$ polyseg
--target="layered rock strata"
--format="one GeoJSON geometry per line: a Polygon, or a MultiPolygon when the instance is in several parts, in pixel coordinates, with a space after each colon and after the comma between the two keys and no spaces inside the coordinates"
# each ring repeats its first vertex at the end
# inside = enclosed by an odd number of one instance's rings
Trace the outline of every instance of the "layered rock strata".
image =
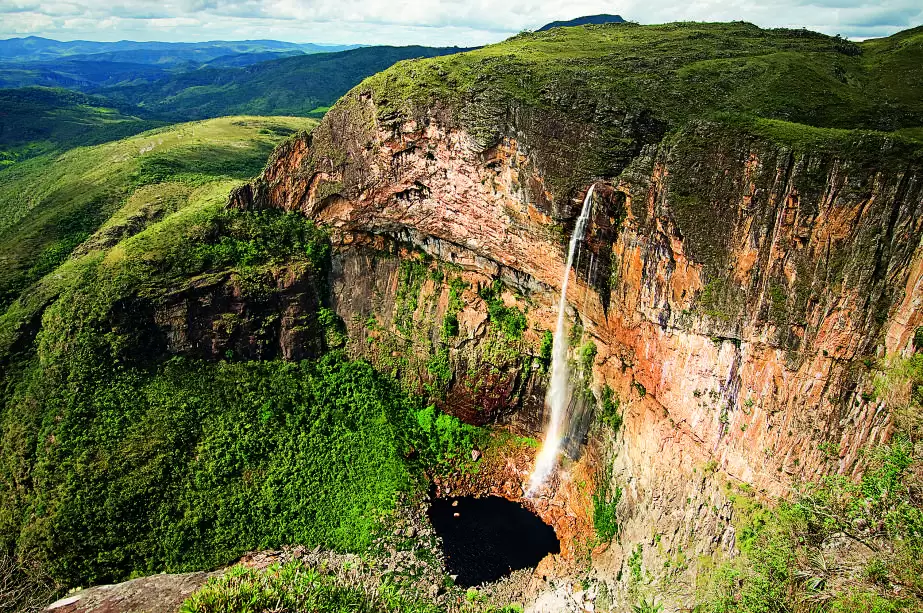
{"type": "MultiPolygon", "coordinates": [[[[638,544],[651,568],[681,554],[685,560],[734,548],[733,509],[720,483],[744,483],[770,496],[787,495],[793,480],[860,471],[860,449],[889,439],[892,426],[885,406],[872,395],[870,369],[876,359],[909,351],[923,300],[923,174],[919,165],[892,157],[887,139],[860,142],[835,154],[791,145],[729,125],[699,121],[639,147],[633,159],[592,180],[598,195],[567,299],[578,327],[574,345],[593,362],[586,384],[598,393],[608,385],[620,400],[625,423],[615,437],[608,428],[594,428],[589,438],[602,452],[597,471],[626,493],[619,507],[623,535],[597,562],[612,578],[638,544]]],[[[539,344],[553,323],[568,234],[590,180],[570,191],[548,173],[579,153],[541,149],[535,121],[511,128],[489,147],[470,133],[449,109],[438,105],[395,118],[376,106],[375,95],[360,87],[342,100],[312,134],[298,137],[278,150],[260,179],[232,194],[231,205],[246,208],[275,207],[300,212],[329,227],[336,247],[331,282],[334,309],[347,324],[350,352],[368,358],[443,401],[445,408],[470,421],[507,421],[523,432],[539,436],[544,379],[539,344]],[[523,311],[528,326],[520,339],[505,345],[481,291],[499,279],[503,304],[523,311]],[[457,336],[440,335],[439,326],[450,310],[451,278],[464,281],[457,336]],[[434,274],[408,288],[399,271],[405,262],[419,262],[434,274]],[[450,369],[440,380],[428,366],[438,356],[450,369]]],[[[678,563],[670,572],[680,593],[693,593],[695,570],[678,563]]]]}

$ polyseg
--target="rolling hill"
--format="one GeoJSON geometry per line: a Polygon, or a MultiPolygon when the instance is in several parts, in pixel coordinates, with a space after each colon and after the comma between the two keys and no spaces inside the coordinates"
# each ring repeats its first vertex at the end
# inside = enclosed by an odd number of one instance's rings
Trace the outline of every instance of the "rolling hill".
{"type": "MultiPolygon", "coordinates": [[[[363,79],[403,59],[436,56],[462,51],[455,48],[402,47],[366,47],[346,52],[307,54],[278,58],[243,67],[254,55],[262,57],[271,52],[220,56],[213,61],[215,67],[204,67],[174,74],[178,69],[145,64],[114,64],[63,59],[61,66],[77,65],[82,72],[65,79],[63,86],[76,87],[109,79],[126,80],[132,83],[108,88],[90,87],[94,94],[80,93],[60,88],[31,87],[0,89],[0,165],[9,165],[19,160],[80,145],[90,145],[120,138],[166,123],[238,114],[322,116],[326,108],[363,79]],[[171,75],[151,83],[148,79],[165,74],[171,75]]],[[[19,71],[0,65],[0,83],[19,71]]],[[[33,77],[41,72],[41,64],[35,64],[30,73],[33,77]]],[[[61,72],[55,72],[50,82],[63,77],[61,72]]]]}
{"type": "Polygon", "coordinates": [[[162,125],[162,122],[142,118],[133,113],[133,109],[115,108],[109,100],[63,89],[30,87],[18,89],[0,89],[0,169],[21,160],[78,146],[92,145],[121,138],[162,125]]]}
{"type": "Polygon", "coordinates": [[[559,27],[569,27],[587,25],[598,25],[610,23],[624,23],[625,21],[621,16],[608,14],[599,14],[595,15],[584,16],[569,20],[551,22],[543,26],[536,31],[540,32],[559,27]]]}
{"type": "Polygon", "coordinates": [[[100,89],[96,91],[117,103],[137,105],[153,116],[165,119],[184,120],[233,114],[270,114],[307,115],[313,111],[320,113],[361,80],[405,59],[441,56],[460,52],[465,50],[455,47],[438,48],[414,46],[400,47],[376,46],[335,53],[306,55],[277,59],[241,68],[205,68],[175,75],[151,84],[129,85],[100,89]]]}
{"type": "Polygon", "coordinates": [[[257,52],[274,52],[295,51],[305,53],[336,52],[358,47],[360,45],[318,45],[309,43],[303,44],[269,40],[231,41],[210,41],[198,43],[144,42],[128,41],[108,42],[86,41],[60,41],[39,37],[29,37],[0,40],[0,62],[38,62],[92,54],[102,61],[129,61],[134,63],[171,64],[191,62],[204,63],[224,55],[257,52]]]}
{"type": "Polygon", "coordinates": [[[274,146],[291,133],[311,127],[315,120],[289,117],[227,117],[219,119],[167,127],[101,145],[73,149],[57,157],[41,156],[15,165],[0,172],[0,303],[9,303],[27,287],[66,259],[74,249],[108,220],[120,229],[109,229],[109,234],[116,237],[139,231],[146,223],[182,206],[193,195],[223,184],[225,198],[228,186],[259,173],[274,146]],[[119,222],[109,220],[114,214],[119,222]]]}

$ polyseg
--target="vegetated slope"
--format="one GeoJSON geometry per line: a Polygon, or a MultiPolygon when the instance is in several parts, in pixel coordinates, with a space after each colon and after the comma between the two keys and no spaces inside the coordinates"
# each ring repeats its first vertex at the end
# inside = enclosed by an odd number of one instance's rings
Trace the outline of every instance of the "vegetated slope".
{"type": "Polygon", "coordinates": [[[201,43],[138,43],[130,41],[103,43],[84,41],[63,42],[31,37],[24,39],[0,40],[0,88],[25,87],[29,86],[62,87],[86,92],[103,87],[119,85],[137,85],[169,77],[173,74],[197,69],[203,66],[222,67],[241,67],[277,58],[314,53],[338,52],[359,47],[359,45],[323,45],[289,43],[277,41],[217,41],[201,43]]]}
{"type": "Polygon", "coordinates": [[[610,23],[624,23],[625,21],[621,16],[608,14],[598,14],[594,15],[584,16],[569,20],[551,22],[535,30],[540,32],[560,27],[568,27],[586,25],[598,25],[610,23]]]}
{"type": "MultiPolygon", "coordinates": [[[[696,23],[647,26],[626,23],[568,28],[521,34],[506,41],[469,52],[445,57],[402,63],[369,79],[359,87],[372,93],[379,108],[396,111],[418,105],[447,105],[455,109],[464,126],[486,143],[494,142],[517,119],[538,131],[542,125],[560,125],[547,142],[529,143],[540,157],[552,160],[562,137],[586,136],[575,161],[550,171],[573,186],[592,177],[616,174],[647,142],[657,142],[667,130],[698,119],[738,120],[782,139],[815,139],[820,133],[764,122],[763,118],[816,127],[892,131],[923,126],[923,100],[920,96],[920,73],[912,68],[923,59],[923,29],[917,28],[886,39],[858,44],[805,30],[764,30],[747,23],[711,24],[696,23]]],[[[843,144],[834,131],[822,136],[834,147],[843,144]]]]}
{"type": "Polygon", "coordinates": [[[6,305],[30,285],[64,261],[75,247],[84,241],[120,209],[133,220],[123,231],[138,231],[151,218],[155,219],[179,207],[194,193],[215,181],[242,180],[258,173],[272,149],[281,139],[313,124],[311,119],[230,117],[211,121],[174,126],[98,146],[73,149],[59,156],[43,156],[19,163],[0,172],[0,259],[0,304],[6,305]],[[159,185],[156,189],[144,189],[153,184],[159,185]]]}
{"type": "MultiPolygon", "coordinates": [[[[588,185],[595,184],[597,213],[585,246],[594,256],[576,276],[578,323],[600,347],[590,344],[591,379],[611,381],[627,404],[625,436],[602,439],[620,454],[600,472],[620,469],[634,500],[607,515],[614,555],[600,557],[628,608],[659,610],[649,599],[671,598],[669,608],[714,611],[920,611],[923,606],[923,418],[923,322],[919,318],[921,171],[923,28],[860,44],[801,30],[763,30],[748,24],[675,24],[645,27],[626,24],[553,29],[454,56],[401,63],[363,82],[333,107],[311,136],[252,185],[237,192],[241,206],[296,208],[353,235],[392,233],[469,263],[477,257],[509,267],[523,286],[554,285],[565,241],[560,229],[573,219],[588,185]],[[789,476],[805,480],[787,503],[772,504],[745,481],[787,490],[789,476]],[[715,519],[716,532],[704,538],[704,516],[715,519]],[[867,449],[890,436],[892,443],[867,449]]],[[[448,369],[461,363],[449,348],[448,369]]]]}
{"type": "Polygon", "coordinates": [[[0,90],[0,169],[19,160],[82,145],[92,145],[121,138],[159,126],[164,123],[141,118],[124,108],[114,108],[110,102],[103,98],[60,89],[29,87],[30,88],[0,90]]]}
{"type": "Polygon", "coordinates": [[[156,83],[100,89],[99,93],[119,102],[139,105],[155,116],[183,120],[234,114],[284,114],[305,115],[318,108],[328,106],[361,80],[403,59],[444,55],[463,51],[459,48],[405,47],[378,46],[361,48],[339,53],[303,55],[264,62],[243,68],[205,68],[177,75],[156,83]]]}
{"type": "Polygon", "coordinates": [[[8,298],[15,296],[9,281],[36,282],[0,314],[0,375],[5,393],[0,409],[0,555],[8,584],[29,583],[50,596],[66,587],[128,578],[131,574],[207,568],[225,563],[245,552],[296,543],[359,551],[369,544],[401,492],[419,492],[419,468],[467,456],[478,432],[421,404],[367,364],[349,362],[334,350],[343,344],[340,321],[325,307],[330,245],[325,233],[301,215],[273,211],[245,212],[226,208],[228,191],[261,168],[270,148],[286,134],[311,125],[313,120],[284,117],[232,117],[177,126],[20,165],[1,193],[5,263],[31,267],[25,277],[4,276],[8,298]],[[93,233],[68,260],[61,262],[88,233],[93,233]],[[290,360],[321,357],[317,361],[282,362],[282,350],[290,360]]]}
{"type": "Polygon", "coordinates": [[[61,87],[88,92],[104,87],[120,85],[139,85],[170,77],[175,74],[196,70],[205,66],[216,68],[229,67],[242,67],[284,57],[305,55],[299,48],[285,51],[259,51],[223,55],[213,58],[209,55],[203,56],[203,60],[184,59],[163,51],[163,57],[153,56],[149,51],[106,53],[79,55],[66,55],[56,59],[37,62],[0,62],[0,88],[8,88],[34,86],[61,87]]]}
{"type": "Polygon", "coordinates": [[[131,63],[122,61],[80,60],[63,59],[49,62],[33,63],[0,63],[0,88],[14,88],[34,86],[51,87],[61,87],[80,91],[127,82],[132,83],[145,82],[167,77],[171,74],[171,68],[165,66],[131,63]]]}

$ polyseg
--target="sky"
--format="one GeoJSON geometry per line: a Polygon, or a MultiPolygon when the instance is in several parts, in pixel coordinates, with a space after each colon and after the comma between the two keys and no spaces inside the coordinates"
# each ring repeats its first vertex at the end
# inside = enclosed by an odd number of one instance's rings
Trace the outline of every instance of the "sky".
{"type": "Polygon", "coordinates": [[[615,2],[585,0],[288,0],[0,0],[0,38],[34,35],[63,40],[83,39],[104,41],[127,40],[189,41],[262,39],[339,44],[411,44],[472,46],[495,42],[526,29],[535,29],[548,22],[596,13],[619,14],[629,20],[647,24],[675,21],[749,21],[764,27],[801,27],[857,39],[885,36],[906,28],[923,24],[923,2],[919,0],[623,0],[615,2]]]}

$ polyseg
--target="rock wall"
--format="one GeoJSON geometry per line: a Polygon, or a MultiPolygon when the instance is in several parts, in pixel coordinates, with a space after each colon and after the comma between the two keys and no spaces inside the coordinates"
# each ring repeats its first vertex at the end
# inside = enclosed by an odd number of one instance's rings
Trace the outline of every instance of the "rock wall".
{"type": "MultiPolygon", "coordinates": [[[[615,437],[608,428],[594,428],[590,446],[601,451],[598,471],[626,492],[620,508],[621,539],[594,557],[594,568],[611,582],[638,547],[646,568],[661,569],[665,559],[674,562],[669,572],[652,571],[651,577],[687,596],[695,590],[695,557],[734,551],[733,507],[722,483],[745,483],[767,496],[786,495],[793,480],[861,470],[859,450],[889,438],[892,427],[885,407],[870,393],[869,369],[874,359],[907,351],[919,321],[923,292],[923,171],[892,152],[888,140],[863,137],[832,154],[819,147],[789,143],[729,124],[699,122],[639,147],[632,161],[598,178],[592,219],[568,296],[571,318],[583,328],[579,344],[595,343],[591,388],[611,387],[620,400],[625,423],[615,437]]],[[[537,435],[543,390],[539,345],[544,331],[552,329],[569,233],[586,189],[569,191],[542,169],[566,167],[569,151],[528,146],[541,140],[534,121],[512,129],[488,146],[467,132],[448,110],[438,106],[403,117],[384,116],[361,87],[342,100],[315,131],[281,147],[260,179],[232,194],[232,206],[294,209],[330,227],[337,252],[331,278],[334,308],[347,324],[350,350],[388,368],[388,357],[400,360],[395,373],[433,393],[431,360],[445,347],[452,375],[436,393],[449,409],[470,420],[508,420],[522,430],[537,435]],[[437,333],[451,291],[445,276],[412,287],[414,314],[401,330],[401,262],[420,261],[422,253],[430,270],[446,267],[467,283],[457,339],[448,342],[437,333]],[[496,351],[497,331],[488,329],[490,307],[476,292],[498,278],[504,284],[503,303],[523,310],[529,324],[521,340],[496,351]]],[[[612,583],[615,594],[628,589],[624,580],[612,583]]]]}
{"type": "Polygon", "coordinates": [[[161,298],[152,301],[149,296],[135,296],[113,309],[113,327],[131,331],[145,350],[125,357],[145,360],[175,354],[204,359],[261,360],[279,358],[294,360],[317,357],[329,348],[338,344],[335,330],[319,320],[318,314],[326,299],[323,283],[319,283],[309,264],[290,262],[282,265],[251,269],[245,277],[238,272],[224,271],[197,277],[185,286],[175,288],[161,298]]]}

